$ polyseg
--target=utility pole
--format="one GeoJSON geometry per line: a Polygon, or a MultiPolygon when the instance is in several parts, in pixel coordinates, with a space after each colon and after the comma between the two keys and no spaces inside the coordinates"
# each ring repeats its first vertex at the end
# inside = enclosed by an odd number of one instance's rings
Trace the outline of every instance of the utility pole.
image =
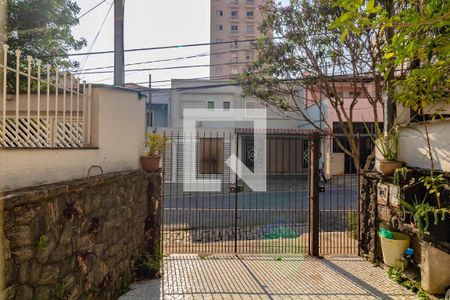
{"type": "Polygon", "coordinates": [[[124,6],[125,0],[114,0],[114,85],[123,86],[125,82],[124,57],[124,6]]]}
{"type": "MultiPolygon", "coordinates": [[[[151,111],[152,99],[152,90],[151,92],[152,86],[152,76],[150,73],[149,76],[148,81],[149,79],[148,86],[148,99],[147,106],[146,108],[148,113],[147,116],[148,120],[147,121],[147,125],[149,125],[153,127],[153,119],[151,111]]],[[[146,127],[147,129],[147,126],[146,127]]]]}
{"type": "MultiPolygon", "coordinates": [[[[3,57],[4,59],[3,52],[3,44],[7,44],[7,29],[8,15],[7,11],[8,5],[7,0],[0,0],[0,60],[3,65],[3,57]]],[[[2,92],[3,86],[3,81],[2,81],[4,74],[3,75],[3,70],[0,70],[0,92],[2,92]]]]}

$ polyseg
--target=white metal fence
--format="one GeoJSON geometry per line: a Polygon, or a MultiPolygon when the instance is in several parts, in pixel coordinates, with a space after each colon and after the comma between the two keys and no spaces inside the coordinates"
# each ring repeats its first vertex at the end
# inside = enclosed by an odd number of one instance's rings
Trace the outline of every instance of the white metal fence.
{"type": "Polygon", "coordinates": [[[21,70],[21,63],[24,62],[20,50],[15,50],[15,68],[8,65],[12,57],[8,57],[8,46],[3,44],[3,58],[0,62],[1,93],[0,118],[0,147],[19,148],[79,148],[89,146],[91,142],[91,121],[92,91],[91,86],[75,78],[67,72],[61,72],[50,65],[43,66],[41,61],[30,56],[26,57],[25,70],[21,70]]]}

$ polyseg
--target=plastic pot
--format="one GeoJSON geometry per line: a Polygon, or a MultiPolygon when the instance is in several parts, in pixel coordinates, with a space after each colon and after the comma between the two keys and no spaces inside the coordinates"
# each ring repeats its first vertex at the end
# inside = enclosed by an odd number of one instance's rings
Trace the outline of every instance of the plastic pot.
{"type": "Polygon", "coordinates": [[[406,261],[401,259],[402,256],[406,249],[409,248],[410,242],[410,238],[408,235],[396,232],[392,232],[395,239],[388,239],[380,235],[379,235],[381,243],[382,252],[383,256],[383,260],[386,265],[392,267],[402,268],[406,267],[406,261]]]}

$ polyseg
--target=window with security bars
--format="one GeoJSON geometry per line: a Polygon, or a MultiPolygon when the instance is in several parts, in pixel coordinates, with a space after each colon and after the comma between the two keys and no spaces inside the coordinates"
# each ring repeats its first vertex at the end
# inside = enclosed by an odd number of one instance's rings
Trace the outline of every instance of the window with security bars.
{"type": "Polygon", "coordinates": [[[223,174],[224,170],[224,138],[201,138],[199,142],[198,147],[199,174],[223,174]]]}

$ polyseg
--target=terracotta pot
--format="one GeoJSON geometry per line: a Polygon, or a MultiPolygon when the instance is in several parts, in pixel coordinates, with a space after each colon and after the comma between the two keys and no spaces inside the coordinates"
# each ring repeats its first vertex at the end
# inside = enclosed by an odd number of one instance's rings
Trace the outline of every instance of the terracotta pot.
{"type": "Polygon", "coordinates": [[[401,168],[403,166],[403,162],[399,161],[390,161],[382,160],[384,161],[379,161],[379,169],[382,174],[386,176],[389,176],[393,174],[397,168],[401,168]]]}
{"type": "Polygon", "coordinates": [[[162,156],[152,156],[150,157],[146,156],[142,156],[141,159],[142,169],[143,167],[144,171],[153,173],[159,171],[160,167],[160,164],[162,156]]]}

